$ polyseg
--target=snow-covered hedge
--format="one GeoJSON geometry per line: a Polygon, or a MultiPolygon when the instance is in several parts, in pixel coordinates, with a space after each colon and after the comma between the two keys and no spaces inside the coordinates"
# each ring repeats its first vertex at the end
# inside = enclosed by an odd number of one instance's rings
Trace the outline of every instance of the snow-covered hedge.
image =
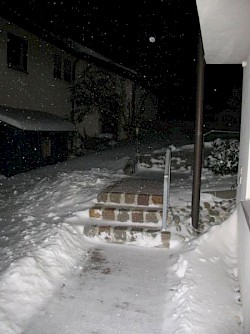
{"type": "Polygon", "coordinates": [[[239,150],[239,141],[234,139],[235,140],[225,140],[217,139],[213,142],[211,154],[205,159],[205,166],[209,169],[216,175],[232,175],[236,174],[238,170],[239,150]]]}

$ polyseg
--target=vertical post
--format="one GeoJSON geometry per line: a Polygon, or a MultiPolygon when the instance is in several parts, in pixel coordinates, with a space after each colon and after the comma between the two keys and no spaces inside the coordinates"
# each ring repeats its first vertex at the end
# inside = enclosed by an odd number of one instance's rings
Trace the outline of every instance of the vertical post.
{"type": "Polygon", "coordinates": [[[132,88],[131,105],[131,115],[130,113],[131,120],[130,125],[132,128],[132,129],[136,127],[138,125],[137,123],[137,119],[136,102],[136,82],[134,81],[132,81],[132,88]]]}
{"type": "Polygon", "coordinates": [[[136,166],[138,165],[139,161],[139,129],[140,128],[136,127],[136,166]]]}
{"type": "Polygon", "coordinates": [[[167,149],[166,154],[165,161],[164,180],[163,202],[163,207],[162,226],[162,231],[166,231],[167,227],[167,220],[169,203],[169,199],[170,181],[170,177],[171,157],[171,153],[170,149],[167,149]]]}
{"type": "Polygon", "coordinates": [[[204,67],[205,65],[203,49],[201,36],[200,33],[198,37],[197,68],[197,81],[196,104],[196,110],[195,133],[194,161],[193,178],[192,203],[192,214],[191,212],[192,220],[192,225],[194,229],[198,230],[199,226],[200,197],[201,179],[202,160],[203,140],[203,108],[204,86],[204,67]]]}
{"type": "MultiPolygon", "coordinates": [[[[71,110],[70,119],[73,124],[75,124],[75,100],[74,93],[71,94],[73,95],[72,97],[71,106],[71,110]]],[[[76,77],[76,66],[80,59],[78,57],[75,61],[74,59],[72,71],[73,86],[72,91],[73,89],[73,93],[75,89],[76,77]]]]}

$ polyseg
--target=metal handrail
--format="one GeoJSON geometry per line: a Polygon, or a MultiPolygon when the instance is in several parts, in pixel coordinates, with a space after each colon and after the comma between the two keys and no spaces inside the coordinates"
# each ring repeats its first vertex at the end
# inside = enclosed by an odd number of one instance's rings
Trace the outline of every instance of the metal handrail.
{"type": "Polygon", "coordinates": [[[171,155],[171,151],[172,150],[168,149],[166,151],[165,163],[164,178],[164,182],[163,201],[163,208],[162,227],[162,231],[166,231],[167,227],[167,219],[169,203],[169,197],[170,183],[170,179],[171,155]]]}
{"type": "Polygon", "coordinates": [[[204,140],[206,136],[213,133],[220,133],[224,134],[223,133],[233,134],[237,134],[241,133],[239,131],[227,130],[217,130],[213,129],[215,130],[211,130],[203,134],[203,136],[204,140]]]}

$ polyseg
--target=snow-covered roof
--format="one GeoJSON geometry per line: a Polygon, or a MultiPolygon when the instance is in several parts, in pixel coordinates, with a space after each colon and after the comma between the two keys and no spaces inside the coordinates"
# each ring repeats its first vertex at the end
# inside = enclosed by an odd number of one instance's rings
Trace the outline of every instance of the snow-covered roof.
{"type": "Polygon", "coordinates": [[[205,57],[207,64],[241,64],[246,58],[249,51],[250,43],[250,21],[249,17],[250,11],[250,0],[196,0],[200,23],[204,49],[205,53],[205,57]]]}
{"type": "Polygon", "coordinates": [[[75,127],[72,123],[67,120],[55,115],[45,112],[34,110],[21,109],[17,109],[9,107],[0,106],[0,121],[11,125],[15,127],[23,130],[34,131],[76,131],[75,127]]]}
{"type": "Polygon", "coordinates": [[[138,75],[138,73],[132,69],[124,66],[115,62],[111,59],[106,57],[91,49],[69,38],[65,38],[67,39],[63,39],[64,43],[69,47],[76,51],[76,52],[92,56],[92,57],[100,60],[113,65],[118,68],[135,75],[138,75]]]}

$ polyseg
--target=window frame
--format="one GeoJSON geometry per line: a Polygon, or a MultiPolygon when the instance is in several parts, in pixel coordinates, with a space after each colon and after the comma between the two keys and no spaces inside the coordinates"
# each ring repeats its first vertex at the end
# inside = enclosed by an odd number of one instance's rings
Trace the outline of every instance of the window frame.
{"type": "Polygon", "coordinates": [[[23,37],[18,36],[12,33],[7,33],[7,64],[8,68],[9,68],[27,73],[28,59],[28,40],[23,37]]]}
{"type": "Polygon", "coordinates": [[[52,142],[51,138],[47,137],[43,137],[45,138],[42,138],[41,143],[41,149],[42,157],[45,158],[51,158],[52,156],[52,142]]]}
{"type": "Polygon", "coordinates": [[[65,58],[63,64],[64,76],[64,80],[67,81],[72,82],[73,75],[72,72],[72,61],[67,58],[65,58]]]}
{"type": "Polygon", "coordinates": [[[71,59],[64,57],[61,55],[57,53],[55,53],[54,56],[54,67],[53,71],[54,79],[60,79],[68,82],[72,82],[74,79],[74,75],[73,70],[74,70],[73,66],[73,62],[71,59]]]}
{"type": "Polygon", "coordinates": [[[54,64],[53,75],[55,79],[62,79],[62,56],[58,54],[54,54],[54,64]]]}

